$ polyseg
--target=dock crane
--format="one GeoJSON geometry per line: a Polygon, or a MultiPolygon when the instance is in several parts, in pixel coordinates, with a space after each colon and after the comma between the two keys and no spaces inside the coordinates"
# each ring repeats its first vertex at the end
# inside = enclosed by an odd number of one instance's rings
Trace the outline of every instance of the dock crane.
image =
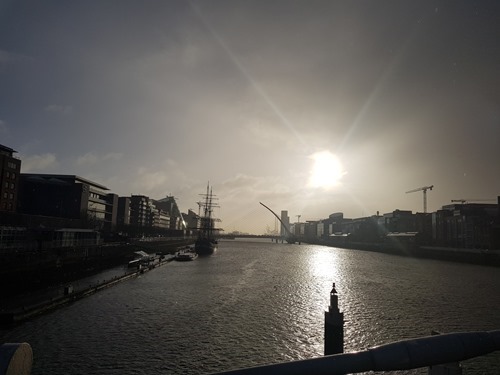
{"type": "Polygon", "coordinates": [[[481,202],[479,201],[486,202],[491,202],[498,201],[495,199],[452,199],[451,202],[458,202],[461,204],[463,204],[473,202],[481,202]]]}
{"type": "Polygon", "coordinates": [[[411,193],[419,191],[423,191],[423,207],[424,213],[427,213],[427,190],[432,190],[434,186],[435,185],[429,185],[431,186],[427,186],[411,190],[406,192],[407,193],[411,193]]]}

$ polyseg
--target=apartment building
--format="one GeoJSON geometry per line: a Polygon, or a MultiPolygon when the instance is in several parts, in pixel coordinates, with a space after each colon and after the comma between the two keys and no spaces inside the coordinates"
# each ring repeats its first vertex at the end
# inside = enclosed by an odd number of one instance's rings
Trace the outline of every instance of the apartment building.
{"type": "Polygon", "coordinates": [[[21,160],[15,157],[14,156],[15,150],[6,146],[0,145],[0,212],[16,212],[19,184],[19,178],[21,166],[21,160]]]}
{"type": "Polygon", "coordinates": [[[117,195],[107,193],[108,188],[100,184],[75,175],[37,174],[28,174],[22,173],[20,177],[18,207],[20,213],[32,215],[39,215],[72,219],[80,219],[88,227],[95,229],[109,229],[116,225],[116,209],[117,195]]]}

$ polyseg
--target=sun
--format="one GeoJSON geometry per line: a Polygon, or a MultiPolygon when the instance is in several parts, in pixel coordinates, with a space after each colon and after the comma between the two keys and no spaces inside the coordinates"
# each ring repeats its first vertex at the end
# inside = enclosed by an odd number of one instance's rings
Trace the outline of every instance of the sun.
{"type": "Polygon", "coordinates": [[[313,160],[313,165],[310,174],[308,185],[309,187],[318,188],[331,188],[340,184],[340,180],[345,173],[339,158],[335,155],[328,151],[321,151],[313,154],[309,157],[313,160]]]}

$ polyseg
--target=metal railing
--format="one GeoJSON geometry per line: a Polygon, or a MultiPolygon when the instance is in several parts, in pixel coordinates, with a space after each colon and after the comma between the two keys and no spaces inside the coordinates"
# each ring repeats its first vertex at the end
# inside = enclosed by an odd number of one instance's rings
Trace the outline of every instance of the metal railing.
{"type": "Polygon", "coordinates": [[[387,344],[363,351],[332,355],[310,359],[241,369],[218,373],[220,375],[264,375],[269,374],[278,375],[282,374],[293,375],[297,374],[335,375],[356,373],[370,371],[392,371],[413,369],[460,361],[484,355],[495,351],[500,350],[500,330],[484,332],[451,333],[401,341],[387,344]]]}
{"type": "MultiPolygon", "coordinates": [[[[500,350],[500,330],[484,332],[451,333],[401,341],[387,344],[369,349],[364,351],[333,355],[298,361],[241,369],[218,373],[220,375],[240,375],[269,374],[278,375],[282,374],[293,375],[300,374],[335,375],[355,373],[370,371],[387,371],[406,370],[437,365],[445,363],[456,362],[488,354],[495,351],[500,350]]],[[[13,374],[30,374],[33,358],[31,347],[26,343],[13,343],[0,345],[0,375],[13,374]]]]}

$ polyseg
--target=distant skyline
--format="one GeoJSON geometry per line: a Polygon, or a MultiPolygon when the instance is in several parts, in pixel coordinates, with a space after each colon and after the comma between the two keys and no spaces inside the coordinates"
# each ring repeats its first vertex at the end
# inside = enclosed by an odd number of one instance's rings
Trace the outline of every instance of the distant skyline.
{"type": "Polygon", "coordinates": [[[0,1],[0,143],[18,151],[24,173],[74,174],[98,182],[119,195],[144,194],[156,200],[173,194],[182,212],[194,209],[209,180],[221,207],[216,213],[224,230],[263,233],[275,220],[259,201],[276,211],[288,210],[291,221],[321,219],[337,211],[353,218],[402,209],[423,212],[422,192],[404,193],[420,187],[435,185],[427,194],[429,213],[456,199],[495,199],[500,193],[500,44],[500,4],[496,1],[329,1],[263,1],[221,0],[187,1],[8,1],[0,1]]]}

